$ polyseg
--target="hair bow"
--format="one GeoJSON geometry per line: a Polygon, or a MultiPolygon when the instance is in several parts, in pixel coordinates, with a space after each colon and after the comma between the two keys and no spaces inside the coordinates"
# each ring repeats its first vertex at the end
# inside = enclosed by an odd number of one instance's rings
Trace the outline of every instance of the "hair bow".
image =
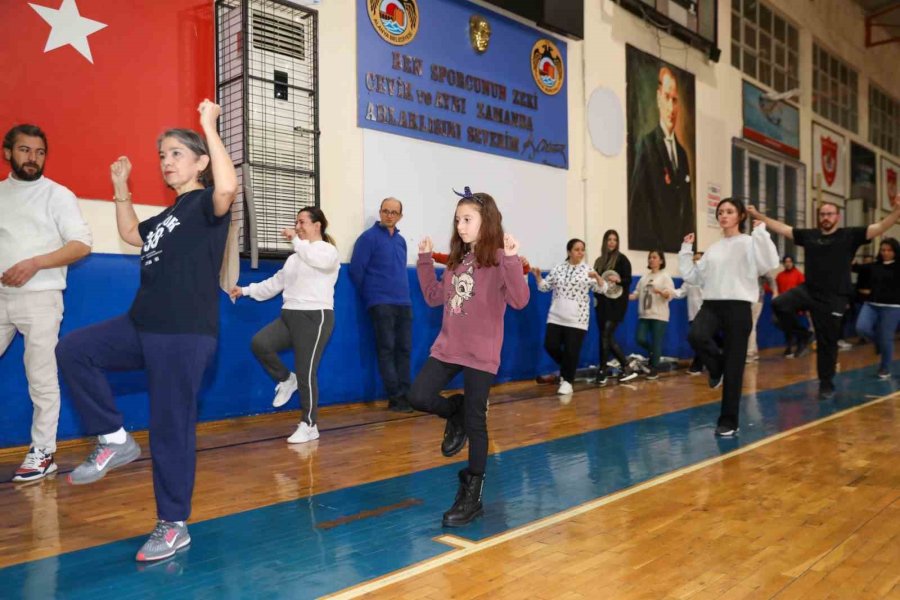
{"type": "Polygon", "coordinates": [[[474,199],[474,195],[473,195],[469,186],[464,186],[464,193],[457,192],[455,189],[451,188],[454,193],[459,196],[463,198],[470,199],[474,199]]]}

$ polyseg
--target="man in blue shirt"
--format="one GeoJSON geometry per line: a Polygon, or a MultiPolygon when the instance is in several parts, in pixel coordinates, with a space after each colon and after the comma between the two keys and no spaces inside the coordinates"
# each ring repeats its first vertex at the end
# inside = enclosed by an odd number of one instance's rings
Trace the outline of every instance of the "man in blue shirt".
{"type": "Polygon", "coordinates": [[[360,294],[373,322],[380,372],[389,398],[388,409],[400,412],[412,412],[407,397],[410,385],[410,358],[412,342],[411,328],[412,316],[407,268],[407,245],[396,226],[402,217],[402,203],[394,198],[385,198],[380,207],[380,221],[364,232],[356,241],[350,265],[350,277],[360,294]]]}

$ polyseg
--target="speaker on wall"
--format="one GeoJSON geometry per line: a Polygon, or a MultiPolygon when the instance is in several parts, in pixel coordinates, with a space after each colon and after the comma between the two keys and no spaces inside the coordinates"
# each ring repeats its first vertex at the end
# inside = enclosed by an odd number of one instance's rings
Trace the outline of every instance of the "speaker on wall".
{"type": "Polygon", "coordinates": [[[583,39],[584,31],[584,0],[485,0],[490,3],[526,19],[534,22],[539,26],[579,39],[583,39]]]}
{"type": "Polygon", "coordinates": [[[718,62],[720,58],[721,53],[721,49],[716,46],[712,46],[709,50],[708,55],[710,60],[714,62],[718,62]]]}

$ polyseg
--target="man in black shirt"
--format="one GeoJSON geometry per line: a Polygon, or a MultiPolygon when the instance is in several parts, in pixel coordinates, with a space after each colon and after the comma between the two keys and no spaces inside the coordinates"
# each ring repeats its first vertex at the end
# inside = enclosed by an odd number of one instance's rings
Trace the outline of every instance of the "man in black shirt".
{"type": "Polygon", "coordinates": [[[839,228],[840,207],[830,202],[822,202],[817,210],[818,229],[796,229],[760,213],[754,206],[747,206],[751,217],[763,221],[770,231],[793,240],[795,244],[805,248],[806,266],[806,282],[779,296],[773,302],[773,309],[781,327],[789,337],[797,326],[793,315],[802,310],[808,310],[812,316],[817,344],[817,368],[820,385],[819,397],[824,400],[832,398],[835,394],[833,381],[837,359],[837,343],[840,337],[841,319],[853,293],[850,276],[850,265],[859,246],[884,233],[900,219],[900,194],[892,200],[893,210],[887,217],[867,227],[839,228]]]}

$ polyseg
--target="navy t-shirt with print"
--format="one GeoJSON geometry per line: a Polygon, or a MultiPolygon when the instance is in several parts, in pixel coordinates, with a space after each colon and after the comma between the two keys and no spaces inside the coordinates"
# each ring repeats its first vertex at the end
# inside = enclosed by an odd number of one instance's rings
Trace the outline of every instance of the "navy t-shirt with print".
{"type": "Polygon", "coordinates": [[[189,333],[216,336],[218,332],[219,276],[228,233],[230,213],[220,217],[214,216],[213,187],[186,193],[177,198],[175,204],[158,215],[140,223],[138,230],[144,243],[141,252],[140,287],[129,314],[138,329],[145,332],[178,334],[189,333]]]}

